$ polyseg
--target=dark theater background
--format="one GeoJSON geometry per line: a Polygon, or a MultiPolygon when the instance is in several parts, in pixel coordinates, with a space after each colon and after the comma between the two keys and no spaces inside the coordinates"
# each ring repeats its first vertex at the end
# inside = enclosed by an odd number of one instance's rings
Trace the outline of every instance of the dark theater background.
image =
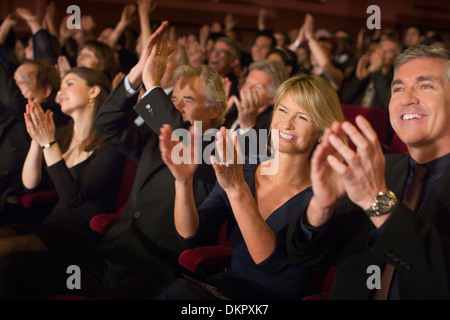
{"type": "MultiPolygon", "coordinates": [[[[360,28],[366,28],[366,21],[372,15],[366,12],[369,5],[377,5],[380,9],[381,29],[393,28],[401,35],[408,25],[415,24],[427,29],[437,28],[441,31],[444,43],[448,46],[450,42],[450,2],[446,0],[374,0],[370,1],[352,0],[154,0],[156,7],[151,16],[154,25],[163,20],[167,20],[176,27],[177,35],[182,35],[192,31],[197,32],[202,25],[217,22],[223,24],[225,15],[230,12],[237,22],[236,27],[243,37],[243,48],[247,47],[257,29],[258,14],[263,7],[266,11],[266,27],[271,30],[288,32],[300,27],[306,13],[310,13],[314,16],[317,28],[321,28],[333,31],[339,28],[344,28],[350,31],[355,39],[360,28]]],[[[82,15],[91,15],[95,18],[97,25],[97,31],[108,25],[118,23],[124,5],[135,1],[119,0],[92,0],[86,1],[64,0],[58,0],[56,6],[58,15],[62,18],[66,14],[66,10],[69,5],[78,5],[82,15]]],[[[44,14],[48,1],[44,0],[1,0],[0,5],[0,19],[4,19],[6,15],[18,7],[24,7],[30,9],[42,18],[44,14]]],[[[16,27],[16,32],[28,32],[27,26],[16,27]]],[[[134,28],[139,29],[138,20],[134,28]]]]}

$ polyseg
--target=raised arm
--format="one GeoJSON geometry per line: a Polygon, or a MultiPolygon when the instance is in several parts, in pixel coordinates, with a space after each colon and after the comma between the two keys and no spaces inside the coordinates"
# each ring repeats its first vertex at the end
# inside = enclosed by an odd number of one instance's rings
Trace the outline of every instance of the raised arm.
{"type": "Polygon", "coordinates": [[[121,17],[119,21],[113,31],[108,38],[107,43],[111,48],[115,48],[116,45],[120,37],[129,25],[130,25],[135,21],[135,17],[136,7],[134,4],[129,4],[125,5],[121,15],[121,17]]]}
{"type": "Polygon", "coordinates": [[[137,0],[140,31],[140,41],[143,47],[145,46],[146,42],[151,35],[152,33],[150,16],[152,11],[156,8],[156,4],[152,4],[152,0],[137,0]]]}
{"type": "Polygon", "coordinates": [[[322,48],[317,40],[313,37],[314,29],[314,21],[311,15],[307,14],[305,19],[304,26],[305,26],[304,33],[307,40],[312,55],[313,55],[317,62],[318,67],[320,68],[335,90],[339,90],[342,84],[344,76],[342,71],[337,68],[333,66],[329,57],[322,48]]]}
{"type": "MultiPolygon", "coordinates": [[[[160,86],[161,80],[164,74],[167,62],[168,55],[173,51],[173,47],[168,47],[167,36],[167,24],[163,24],[149,39],[155,39],[151,46],[148,44],[144,50],[139,63],[145,58],[145,62],[139,72],[141,75],[143,83],[147,91],[137,105],[135,111],[141,116],[152,131],[158,134],[161,127],[165,124],[171,125],[175,129],[182,127],[186,129],[190,126],[188,122],[184,122],[181,113],[175,107],[168,96],[160,86]]],[[[133,71],[133,79],[136,72],[133,71]]]]}
{"type": "Polygon", "coordinates": [[[239,156],[241,151],[238,142],[236,133],[234,133],[232,138],[223,126],[217,134],[217,139],[216,146],[221,159],[220,161],[214,156],[211,157],[211,162],[214,168],[218,182],[226,193],[230,202],[232,210],[240,229],[249,252],[254,262],[258,264],[267,259],[276,250],[276,237],[274,233],[264,220],[259,211],[258,206],[252,194],[248,185],[244,179],[242,161],[239,156]],[[233,157],[227,156],[231,150],[233,157]]]}
{"type": "Polygon", "coordinates": [[[138,96],[138,92],[142,84],[142,75],[146,61],[155,43],[158,36],[160,36],[167,26],[167,22],[163,22],[159,29],[147,40],[147,44],[137,64],[131,69],[126,78],[114,90],[102,106],[99,111],[95,119],[95,126],[104,139],[117,147],[130,158],[137,162],[140,157],[142,148],[145,143],[142,139],[148,139],[148,134],[144,137],[130,121],[129,116],[136,104],[138,96]],[[125,87],[128,81],[130,88],[125,87]]]}
{"type": "MultiPolygon", "coordinates": [[[[159,135],[161,156],[164,162],[168,167],[175,178],[175,199],[174,214],[175,224],[177,231],[181,237],[186,238],[193,236],[197,231],[199,224],[199,217],[194,199],[193,181],[195,172],[198,166],[194,161],[195,153],[199,148],[191,143],[186,146],[191,152],[187,159],[183,159],[179,157],[178,148],[183,146],[182,142],[172,141],[172,136],[173,132],[170,125],[164,125],[160,130],[160,137],[159,135]]],[[[189,136],[183,138],[189,138],[190,142],[194,141],[194,135],[196,128],[192,127],[189,136]]]]}
{"type": "Polygon", "coordinates": [[[24,8],[17,8],[16,11],[18,15],[24,19],[27,23],[32,33],[33,47],[33,51],[34,59],[44,59],[54,65],[57,63],[58,55],[54,48],[52,44],[52,37],[48,30],[43,29],[42,24],[40,20],[37,15],[28,9],[24,8]]]}
{"type": "Polygon", "coordinates": [[[42,153],[44,155],[47,165],[51,165],[63,159],[61,151],[55,141],[55,126],[53,120],[53,113],[48,110],[45,113],[37,102],[30,101],[26,108],[26,112],[24,115],[27,131],[32,139],[28,153],[22,171],[22,181],[25,187],[30,190],[35,188],[40,184],[42,175],[42,153]],[[46,144],[49,147],[42,149],[46,144]]]}
{"type": "Polygon", "coordinates": [[[328,162],[329,157],[334,156],[338,157],[337,153],[331,145],[329,141],[329,136],[334,133],[335,134],[343,135],[342,131],[337,131],[340,129],[335,123],[334,127],[335,131],[331,129],[326,129],[321,139],[321,143],[317,145],[311,160],[311,173],[312,187],[314,191],[314,195],[311,199],[304,218],[304,222],[308,225],[314,227],[319,227],[328,221],[332,216],[337,203],[340,197],[344,195],[345,191],[338,176],[328,162]]]}
{"type": "Polygon", "coordinates": [[[131,87],[135,90],[139,89],[143,82],[143,75],[146,63],[154,47],[159,40],[160,42],[160,37],[167,32],[168,22],[164,21],[156,31],[146,40],[142,53],[138,62],[129,72],[128,77],[131,87]]]}

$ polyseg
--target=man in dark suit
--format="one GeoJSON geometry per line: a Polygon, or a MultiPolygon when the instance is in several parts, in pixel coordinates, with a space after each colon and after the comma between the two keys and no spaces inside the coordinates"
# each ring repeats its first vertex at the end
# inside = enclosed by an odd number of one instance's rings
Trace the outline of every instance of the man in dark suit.
{"type": "Polygon", "coordinates": [[[54,66],[43,60],[27,60],[17,69],[13,77],[2,63],[0,63],[0,152],[0,205],[0,222],[6,222],[19,221],[19,212],[23,209],[19,206],[7,206],[7,196],[10,202],[14,202],[14,197],[24,192],[21,177],[23,164],[27,155],[31,139],[27,132],[24,119],[24,115],[28,100],[40,101],[44,110],[51,109],[54,113],[55,124],[59,127],[66,124],[69,118],[61,112],[60,107],[54,100],[59,89],[60,81],[59,74],[54,66]]]}
{"type": "MultiPolygon", "coordinates": [[[[95,124],[102,136],[107,142],[115,145],[131,159],[137,163],[136,177],[127,203],[119,220],[108,229],[98,245],[93,248],[83,248],[77,252],[66,252],[59,255],[45,254],[10,256],[0,263],[0,289],[2,294],[9,298],[42,298],[50,294],[70,292],[66,286],[67,275],[65,271],[69,265],[78,265],[82,272],[81,289],[76,294],[112,299],[148,298],[157,290],[179,275],[177,259],[183,248],[176,234],[173,220],[174,190],[174,178],[161,159],[159,148],[159,130],[163,124],[169,124],[174,128],[187,128],[195,121],[201,121],[204,131],[222,123],[225,104],[225,95],[219,74],[207,66],[196,68],[184,66],[176,72],[176,83],[172,96],[173,105],[163,89],[159,87],[169,52],[166,36],[167,25],[165,21],[158,30],[150,37],[138,63],[117,87],[99,111],[95,124]],[[134,109],[145,121],[151,130],[139,130],[130,120],[128,113],[133,111],[141,84],[148,90],[134,109]],[[36,280],[27,281],[31,277],[36,280]]],[[[200,204],[212,188],[215,178],[212,168],[200,165],[195,176],[194,187],[196,203],[200,204]]]]}
{"type": "MultiPolygon", "coordinates": [[[[359,58],[355,72],[353,76],[341,89],[339,93],[342,102],[367,107],[377,107],[389,112],[390,86],[393,76],[393,70],[395,59],[401,51],[401,46],[396,39],[387,38],[380,41],[376,52],[368,53],[359,58]]],[[[389,145],[393,134],[390,124],[388,123],[385,141],[381,141],[389,145]]]]}
{"type": "Polygon", "coordinates": [[[311,169],[314,193],[308,208],[291,227],[288,248],[293,264],[305,267],[324,267],[336,265],[336,272],[331,295],[332,299],[450,299],[449,271],[450,199],[447,194],[450,187],[450,130],[448,123],[450,116],[450,74],[449,53],[445,50],[422,46],[409,48],[398,57],[391,89],[390,118],[393,129],[408,147],[409,155],[384,156],[375,132],[364,118],[359,117],[356,122],[359,130],[349,123],[336,124],[326,131],[313,157],[311,169]],[[341,138],[345,134],[358,146],[355,152],[348,148],[341,138]],[[421,186],[415,206],[411,204],[410,190],[416,190],[415,185],[421,186]],[[426,171],[425,176],[419,174],[420,170],[426,171]],[[388,278],[388,271],[393,271],[388,278]]]}

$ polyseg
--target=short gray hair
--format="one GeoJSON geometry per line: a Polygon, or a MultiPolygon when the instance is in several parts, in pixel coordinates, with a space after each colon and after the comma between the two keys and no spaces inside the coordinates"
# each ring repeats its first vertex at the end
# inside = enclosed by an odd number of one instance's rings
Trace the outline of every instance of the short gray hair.
{"type": "Polygon", "coordinates": [[[402,52],[397,58],[394,67],[394,76],[399,68],[404,64],[414,59],[419,58],[432,58],[446,60],[447,62],[447,66],[446,75],[448,80],[450,81],[450,55],[449,51],[443,48],[432,47],[425,45],[418,45],[409,48],[402,52]]]}
{"type": "Polygon", "coordinates": [[[214,44],[218,42],[222,42],[229,46],[230,48],[230,53],[232,58],[235,59],[240,59],[241,55],[241,53],[238,47],[235,42],[231,39],[227,37],[220,37],[215,40],[214,44]]]}
{"type": "Polygon", "coordinates": [[[206,65],[202,65],[195,67],[188,65],[183,65],[178,67],[175,71],[174,76],[176,82],[178,82],[181,78],[186,77],[198,77],[202,80],[205,85],[204,97],[206,98],[207,103],[207,107],[211,107],[220,102],[221,112],[219,116],[213,120],[211,124],[213,128],[218,128],[224,123],[225,119],[226,98],[226,94],[222,82],[221,77],[217,71],[206,65]]]}
{"type": "Polygon", "coordinates": [[[289,78],[287,70],[278,62],[270,60],[266,59],[254,62],[249,66],[249,73],[254,70],[262,71],[268,74],[274,79],[274,83],[270,91],[269,96],[273,98],[277,89],[283,82],[289,78]]]}

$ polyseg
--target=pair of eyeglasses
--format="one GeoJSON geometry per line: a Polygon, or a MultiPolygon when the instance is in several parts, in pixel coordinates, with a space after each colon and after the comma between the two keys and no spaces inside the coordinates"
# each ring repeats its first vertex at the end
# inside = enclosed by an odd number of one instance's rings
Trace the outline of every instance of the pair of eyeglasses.
{"type": "Polygon", "coordinates": [[[217,54],[221,57],[224,57],[226,55],[231,55],[231,53],[227,51],[223,50],[213,49],[211,52],[211,54],[217,54]]]}

